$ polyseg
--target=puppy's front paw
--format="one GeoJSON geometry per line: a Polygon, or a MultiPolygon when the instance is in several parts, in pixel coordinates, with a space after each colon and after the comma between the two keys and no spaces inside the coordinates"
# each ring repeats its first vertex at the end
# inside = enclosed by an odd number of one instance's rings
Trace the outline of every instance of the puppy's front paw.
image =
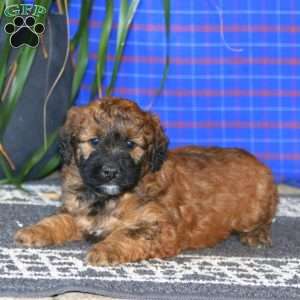
{"type": "Polygon", "coordinates": [[[46,246],[52,244],[52,240],[50,234],[43,228],[39,226],[30,226],[23,229],[18,230],[14,237],[16,242],[25,246],[32,247],[39,247],[46,246]]]}
{"type": "Polygon", "coordinates": [[[120,255],[114,250],[110,247],[106,247],[101,245],[95,245],[95,246],[91,248],[87,255],[86,260],[88,264],[95,266],[106,266],[119,264],[123,262],[121,259],[120,255]]]}

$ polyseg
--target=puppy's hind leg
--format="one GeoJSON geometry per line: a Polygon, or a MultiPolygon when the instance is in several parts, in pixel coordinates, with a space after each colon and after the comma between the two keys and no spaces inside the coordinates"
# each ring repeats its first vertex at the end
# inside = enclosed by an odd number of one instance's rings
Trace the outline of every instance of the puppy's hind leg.
{"type": "Polygon", "coordinates": [[[244,226],[242,230],[238,230],[240,233],[240,241],[244,244],[254,247],[259,247],[272,246],[271,231],[271,226],[276,212],[278,201],[278,195],[276,186],[273,185],[265,191],[265,196],[259,199],[262,199],[258,202],[264,204],[264,205],[260,207],[260,212],[259,217],[255,220],[249,221],[248,226],[244,226]]]}
{"type": "Polygon", "coordinates": [[[240,242],[244,244],[253,247],[258,247],[258,248],[267,246],[268,247],[272,246],[272,242],[270,233],[270,229],[271,225],[269,224],[265,224],[257,227],[253,230],[248,232],[241,232],[240,235],[240,242]]]}

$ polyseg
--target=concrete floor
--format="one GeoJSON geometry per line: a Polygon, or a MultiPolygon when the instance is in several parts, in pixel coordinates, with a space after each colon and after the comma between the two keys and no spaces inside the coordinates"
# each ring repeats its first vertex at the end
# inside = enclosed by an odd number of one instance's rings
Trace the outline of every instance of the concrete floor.
{"type": "MultiPolygon", "coordinates": [[[[93,295],[85,293],[81,293],[75,292],[77,293],[67,293],[60,295],[52,297],[40,298],[23,298],[7,297],[3,298],[0,294],[0,300],[106,300],[117,299],[115,298],[111,298],[98,295],[93,295]]],[[[300,189],[284,185],[279,185],[279,192],[280,194],[291,195],[299,195],[300,197],[300,189]]]]}

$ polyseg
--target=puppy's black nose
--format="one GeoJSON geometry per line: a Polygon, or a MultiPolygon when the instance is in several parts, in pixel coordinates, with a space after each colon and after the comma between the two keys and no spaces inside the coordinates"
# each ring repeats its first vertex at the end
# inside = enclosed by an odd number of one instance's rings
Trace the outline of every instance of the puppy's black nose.
{"type": "Polygon", "coordinates": [[[101,170],[101,176],[106,179],[110,180],[115,178],[117,177],[119,172],[118,168],[112,165],[104,165],[101,170]]]}

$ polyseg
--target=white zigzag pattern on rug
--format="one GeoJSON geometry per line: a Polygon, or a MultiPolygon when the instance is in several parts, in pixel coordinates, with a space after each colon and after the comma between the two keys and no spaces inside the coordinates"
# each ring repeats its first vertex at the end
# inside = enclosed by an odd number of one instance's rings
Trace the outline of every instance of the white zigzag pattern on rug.
{"type": "Polygon", "coordinates": [[[180,255],[174,260],[157,260],[143,261],[139,263],[130,263],[122,266],[106,267],[91,267],[86,265],[82,260],[83,252],[74,250],[56,250],[9,248],[0,248],[0,278],[46,279],[50,280],[61,279],[70,279],[81,280],[88,277],[89,280],[120,281],[181,283],[214,284],[238,285],[243,286],[253,286],[300,287],[300,259],[296,258],[275,258],[241,257],[180,255]],[[191,279],[197,274],[197,280],[191,279]]]}

